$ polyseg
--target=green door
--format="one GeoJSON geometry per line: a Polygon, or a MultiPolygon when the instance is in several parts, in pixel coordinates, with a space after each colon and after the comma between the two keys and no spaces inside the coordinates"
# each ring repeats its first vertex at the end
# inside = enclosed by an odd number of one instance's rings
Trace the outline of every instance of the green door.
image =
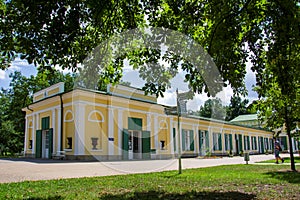
{"type": "MultiPolygon", "coordinates": [[[[241,134],[238,135],[239,140],[238,138],[239,144],[239,151],[243,151],[243,145],[242,147],[243,143],[242,145],[243,138],[241,134]]],[[[238,153],[239,153],[239,152],[238,151],[238,153]]]]}
{"type": "Polygon", "coordinates": [[[53,129],[51,129],[53,128],[49,129],[49,134],[48,132],[49,136],[49,143],[48,146],[49,144],[48,149],[49,147],[48,157],[49,159],[52,158],[53,148],[53,129]]]}
{"type": "Polygon", "coordinates": [[[193,130],[190,130],[190,141],[191,139],[190,144],[190,151],[194,151],[194,134],[193,130]]]}
{"type": "Polygon", "coordinates": [[[176,130],[177,129],[173,128],[173,141],[174,151],[176,151],[176,145],[177,147],[176,142],[176,130]]]}
{"type": "Polygon", "coordinates": [[[42,154],[42,130],[37,130],[36,133],[36,138],[35,153],[35,157],[37,158],[41,158],[42,154]]]}
{"type": "Polygon", "coordinates": [[[145,159],[151,159],[150,152],[151,145],[150,142],[150,131],[142,131],[142,158],[145,159]]]}
{"type": "Polygon", "coordinates": [[[128,135],[128,130],[124,129],[123,132],[122,137],[123,135],[122,142],[122,152],[123,160],[128,160],[128,151],[129,147],[128,144],[129,140],[128,135]]]}

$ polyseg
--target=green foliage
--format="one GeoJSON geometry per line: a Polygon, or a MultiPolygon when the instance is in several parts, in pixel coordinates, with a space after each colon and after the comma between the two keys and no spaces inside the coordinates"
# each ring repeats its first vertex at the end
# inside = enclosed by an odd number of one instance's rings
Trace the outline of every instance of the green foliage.
{"type": "Polygon", "coordinates": [[[22,75],[17,71],[9,75],[11,81],[8,90],[1,88],[0,93],[0,115],[0,155],[10,152],[11,153],[20,153],[23,147],[25,126],[25,113],[21,110],[33,102],[32,101],[32,95],[36,92],[49,86],[59,82],[65,82],[65,90],[68,91],[74,87],[74,83],[73,83],[75,75],[69,74],[64,75],[63,73],[56,70],[50,69],[52,70],[39,69],[36,77],[32,76],[28,78],[22,75]]]}
{"type": "Polygon", "coordinates": [[[229,121],[240,115],[246,114],[250,114],[247,109],[247,105],[249,101],[249,100],[246,99],[242,100],[240,96],[232,96],[230,100],[230,103],[226,110],[226,121],[229,121]]]}
{"type": "Polygon", "coordinates": [[[224,120],[226,116],[226,110],[225,106],[222,105],[222,102],[220,98],[215,98],[217,99],[209,99],[206,101],[205,101],[203,106],[200,106],[200,108],[199,112],[200,116],[210,118],[221,120],[224,120]]]}
{"type": "MultiPolygon", "coordinates": [[[[109,62],[100,58],[96,64],[101,66],[102,72],[98,70],[105,82],[119,82],[121,77],[124,59],[128,58],[133,68],[138,70],[146,82],[144,89],[147,93],[154,93],[159,97],[169,86],[169,79],[177,73],[180,64],[186,75],[186,80],[194,91],[214,96],[220,89],[221,85],[230,85],[237,94],[247,95],[244,82],[247,60],[251,61],[253,65],[252,70],[256,72],[259,86],[263,85],[266,80],[262,75],[267,63],[275,63],[273,70],[280,72],[288,72],[279,74],[280,86],[284,86],[285,95],[293,88],[289,81],[289,73],[294,74],[297,70],[289,66],[296,66],[299,44],[299,4],[297,0],[264,1],[258,0],[235,0],[221,1],[217,0],[205,1],[176,1],[122,0],[118,1],[104,0],[100,2],[92,0],[86,1],[64,1],[58,0],[46,3],[42,1],[35,1],[13,0],[11,1],[1,1],[0,39],[0,64],[2,69],[8,67],[12,60],[18,55],[37,66],[48,67],[58,65],[62,67],[77,70],[79,65],[82,64],[92,49],[112,36],[126,30],[147,27],[162,27],[177,31],[188,37],[188,41],[184,41],[180,36],[174,41],[169,41],[170,37],[159,32],[141,36],[151,38],[152,43],[147,49],[123,48],[116,54],[120,57],[107,57],[109,62]],[[204,59],[198,51],[183,57],[184,50],[193,49],[192,40],[201,45],[213,59],[220,73],[221,82],[202,78],[212,69],[207,65],[193,61],[204,59]],[[169,63],[170,67],[165,71],[159,60],[169,63]],[[210,91],[207,85],[216,85],[215,91],[210,91]],[[164,44],[167,48],[154,48],[164,44]],[[191,61],[186,58],[195,58],[191,61]]],[[[112,50],[108,44],[106,50],[112,50]]]]}

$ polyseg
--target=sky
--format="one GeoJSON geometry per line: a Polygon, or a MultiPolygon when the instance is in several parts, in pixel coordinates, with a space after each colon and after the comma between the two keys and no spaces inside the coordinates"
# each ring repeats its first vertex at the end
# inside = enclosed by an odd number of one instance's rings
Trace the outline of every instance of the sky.
{"type": "MultiPolygon", "coordinates": [[[[24,60],[20,60],[19,58],[14,61],[9,69],[5,70],[0,70],[0,87],[6,88],[9,87],[10,78],[9,80],[9,74],[15,71],[20,71],[24,76],[28,77],[31,75],[36,75],[37,73],[35,65],[30,65],[24,60]]],[[[160,104],[174,106],[176,105],[176,88],[178,88],[179,92],[183,92],[188,91],[187,85],[184,81],[184,73],[180,73],[171,80],[171,88],[167,90],[164,94],[164,98],[160,97],[158,99],[158,103],[160,104]]],[[[144,82],[139,76],[138,72],[133,70],[129,67],[124,67],[123,80],[131,83],[131,86],[139,88],[143,86],[144,82]]],[[[252,86],[255,85],[255,75],[250,68],[251,67],[248,63],[247,68],[247,72],[245,82],[246,86],[248,90],[248,96],[246,97],[250,103],[257,98],[257,94],[252,90],[252,86]]],[[[193,100],[189,100],[187,103],[187,110],[199,110],[200,106],[204,104],[204,103],[208,98],[206,94],[196,94],[193,100]]],[[[217,95],[222,101],[223,105],[228,105],[230,101],[231,96],[233,95],[233,91],[230,87],[226,87],[217,95]]]]}

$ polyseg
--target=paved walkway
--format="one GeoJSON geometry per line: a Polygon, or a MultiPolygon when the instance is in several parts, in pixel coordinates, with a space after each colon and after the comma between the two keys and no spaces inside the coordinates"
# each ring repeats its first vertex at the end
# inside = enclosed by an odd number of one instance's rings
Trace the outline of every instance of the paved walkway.
{"type": "MultiPolygon", "coordinates": [[[[134,173],[143,173],[164,171],[171,170],[178,170],[178,159],[168,160],[157,160],[135,161],[118,161],[96,162],[86,162],[64,161],[43,160],[29,159],[0,159],[0,183],[17,182],[28,180],[43,180],[67,178],[102,176],[127,174],[134,173]]],[[[244,157],[235,157],[231,158],[225,157],[224,158],[210,159],[204,159],[194,158],[182,159],[182,169],[208,167],[221,165],[240,164],[245,164],[244,157]]],[[[249,164],[265,160],[274,159],[274,155],[251,155],[250,158],[249,164]]],[[[287,154],[282,157],[287,157],[290,155],[287,154]]]]}

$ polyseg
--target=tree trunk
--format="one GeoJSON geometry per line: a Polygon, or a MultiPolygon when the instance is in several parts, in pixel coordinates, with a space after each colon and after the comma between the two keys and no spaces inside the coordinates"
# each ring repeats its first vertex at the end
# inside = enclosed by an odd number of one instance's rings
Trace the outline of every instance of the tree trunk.
{"type": "Polygon", "coordinates": [[[291,169],[292,171],[296,171],[295,165],[293,151],[292,142],[291,133],[290,135],[291,128],[290,123],[291,123],[289,119],[288,110],[287,105],[285,108],[285,121],[287,132],[289,144],[290,159],[291,161],[291,169]]]}

